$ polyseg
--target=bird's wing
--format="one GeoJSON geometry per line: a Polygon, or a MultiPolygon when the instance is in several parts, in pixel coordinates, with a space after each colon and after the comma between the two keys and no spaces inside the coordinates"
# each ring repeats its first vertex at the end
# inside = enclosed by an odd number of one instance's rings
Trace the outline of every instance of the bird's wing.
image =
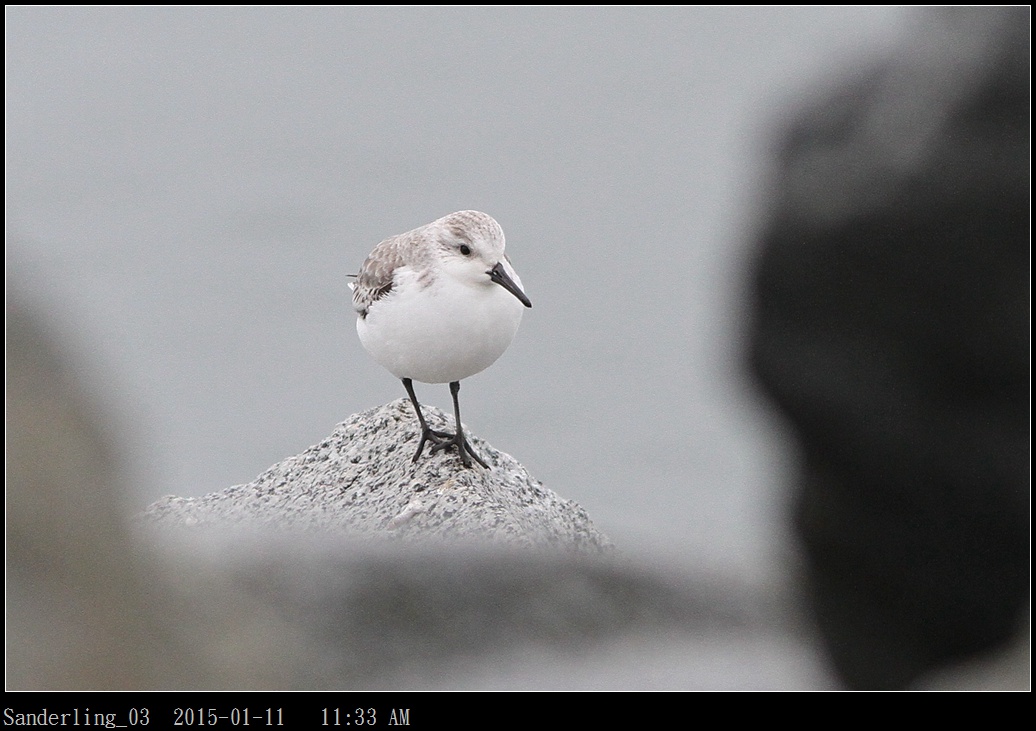
{"type": "Polygon", "coordinates": [[[356,278],[356,282],[351,284],[353,306],[360,317],[365,317],[371,305],[391,292],[393,285],[395,270],[409,263],[406,258],[406,253],[409,249],[406,238],[410,234],[401,234],[384,240],[375,246],[364,262],[356,278]]]}

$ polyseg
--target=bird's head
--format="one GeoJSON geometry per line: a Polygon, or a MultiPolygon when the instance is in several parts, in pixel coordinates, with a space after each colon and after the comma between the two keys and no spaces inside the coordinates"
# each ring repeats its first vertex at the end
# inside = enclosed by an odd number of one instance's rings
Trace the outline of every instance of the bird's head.
{"type": "Polygon", "coordinates": [[[532,307],[531,302],[522,289],[521,281],[505,254],[505,238],[501,227],[490,215],[476,211],[461,211],[450,214],[428,225],[428,234],[434,236],[438,244],[443,269],[447,275],[476,286],[500,286],[513,295],[526,307],[532,307]]]}

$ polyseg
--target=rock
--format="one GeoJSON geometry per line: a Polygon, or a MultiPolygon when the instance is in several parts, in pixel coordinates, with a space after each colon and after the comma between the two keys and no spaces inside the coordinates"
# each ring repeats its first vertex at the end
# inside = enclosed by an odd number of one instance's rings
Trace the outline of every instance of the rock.
{"type": "Polygon", "coordinates": [[[25,289],[14,276],[7,303],[7,471],[6,494],[7,561],[7,690],[124,690],[176,686],[188,681],[205,684],[209,678],[184,646],[172,640],[163,627],[167,595],[151,581],[122,515],[125,484],[118,471],[123,453],[105,414],[90,398],[64,348],[57,345],[52,330],[26,303],[25,289]]]}
{"type": "Polygon", "coordinates": [[[909,44],[888,62],[851,81],[804,113],[785,138],[776,173],[773,199],[755,268],[751,360],[756,375],[801,437],[802,471],[796,506],[796,526],[805,549],[813,608],[832,659],[843,680],[854,688],[903,688],[928,672],[1006,647],[1023,625],[1030,583],[1029,440],[1030,158],[1029,9],[957,8],[923,14],[909,44]]]}
{"type": "MultiPolygon", "coordinates": [[[[471,443],[492,468],[464,468],[454,452],[432,454],[428,447],[415,464],[412,460],[418,437],[417,424],[410,402],[402,399],[356,415],[339,425],[326,440],[271,467],[252,482],[197,498],[166,497],[146,508],[144,520],[155,525],[211,526],[259,526],[404,540],[446,539],[453,541],[486,540],[506,545],[557,549],[592,554],[610,549],[611,542],[595,528],[586,512],[574,502],[562,499],[531,476],[517,461],[474,436],[471,443]]],[[[433,428],[452,431],[452,419],[433,407],[424,407],[426,417],[433,428]]]]}
{"type": "Polygon", "coordinates": [[[160,556],[154,575],[180,598],[171,606],[178,633],[202,654],[200,666],[218,669],[216,687],[322,690],[545,689],[815,688],[828,682],[805,646],[797,644],[786,596],[664,565],[654,556],[642,561],[622,557],[539,551],[498,544],[361,541],[338,534],[277,531],[271,534],[178,530],[157,532],[152,545],[160,556]]]}

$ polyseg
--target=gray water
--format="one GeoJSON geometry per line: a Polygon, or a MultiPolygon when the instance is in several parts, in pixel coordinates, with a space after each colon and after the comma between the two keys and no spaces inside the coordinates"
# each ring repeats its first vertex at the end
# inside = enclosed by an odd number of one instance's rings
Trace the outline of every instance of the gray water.
{"type": "MultiPolygon", "coordinates": [[[[346,280],[376,242],[459,209],[484,209],[504,226],[512,259],[533,301],[512,347],[492,368],[462,384],[463,418],[471,430],[512,455],[556,493],[579,502],[616,544],[676,552],[708,568],[749,576],[765,572],[783,549],[783,501],[792,457],[789,438],[753,392],[741,362],[745,267],[769,171],[767,153],[787,109],[890,47],[904,29],[905,10],[885,8],[37,8],[7,8],[7,217],[9,284],[24,291],[61,338],[123,446],[133,511],[168,493],[191,497],[249,481],[270,465],[319,441],[349,415],[405,395],[401,385],[364,353],[356,337],[346,280]]],[[[449,408],[447,387],[418,385],[420,399],[449,408]]]]}

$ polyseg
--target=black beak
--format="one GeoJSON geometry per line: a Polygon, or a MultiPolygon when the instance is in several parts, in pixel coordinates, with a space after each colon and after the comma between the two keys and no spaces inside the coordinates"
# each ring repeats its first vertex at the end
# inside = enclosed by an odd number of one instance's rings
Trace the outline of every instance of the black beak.
{"type": "Polygon", "coordinates": [[[497,263],[488,273],[491,280],[505,289],[512,294],[528,308],[532,308],[532,303],[525,294],[508,275],[504,269],[501,263],[497,263]]]}

